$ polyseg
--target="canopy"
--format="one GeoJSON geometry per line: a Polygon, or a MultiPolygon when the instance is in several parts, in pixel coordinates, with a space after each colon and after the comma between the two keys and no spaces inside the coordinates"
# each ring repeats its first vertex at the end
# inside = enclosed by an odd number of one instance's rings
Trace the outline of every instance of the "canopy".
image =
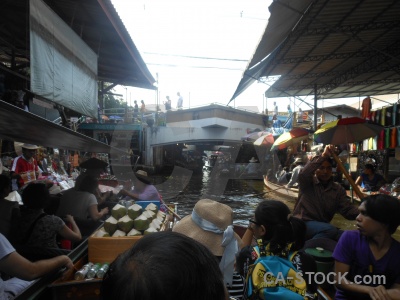
{"type": "Polygon", "coordinates": [[[88,152],[105,153],[124,153],[126,152],[110,146],[94,139],[57,124],[53,123],[34,114],[25,111],[15,106],[9,104],[0,100],[0,138],[15,141],[19,141],[25,143],[40,145],[47,147],[88,152]]]}
{"type": "Polygon", "coordinates": [[[235,98],[255,81],[267,76],[281,76],[266,92],[267,98],[316,95],[318,99],[327,99],[398,93],[400,89],[399,57],[400,41],[400,26],[398,20],[400,13],[400,1],[375,1],[371,0],[353,1],[332,0],[328,1],[318,0],[274,0],[269,9],[271,13],[267,27],[253,55],[231,100],[235,98]]]}

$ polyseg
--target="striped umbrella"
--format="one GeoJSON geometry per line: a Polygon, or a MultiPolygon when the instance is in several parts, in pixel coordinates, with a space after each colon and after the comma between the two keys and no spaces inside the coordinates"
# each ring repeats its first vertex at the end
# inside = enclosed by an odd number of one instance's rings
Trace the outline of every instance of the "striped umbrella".
{"type": "Polygon", "coordinates": [[[347,118],[344,118],[330,122],[325,124],[318,130],[314,134],[314,140],[319,143],[338,145],[341,144],[353,143],[361,141],[368,138],[376,136],[384,129],[383,126],[377,124],[358,117],[351,117],[347,118]]]}
{"type": "Polygon", "coordinates": [[[297,144],[303,140],[308,139],[308,138],[310,131],[304,128],[293,128],[293,129],[289,131],[284,133],[277,138],[273,144],[271,148],[271,150],[283,149],[288,147],[289,146],[297,144]]]}

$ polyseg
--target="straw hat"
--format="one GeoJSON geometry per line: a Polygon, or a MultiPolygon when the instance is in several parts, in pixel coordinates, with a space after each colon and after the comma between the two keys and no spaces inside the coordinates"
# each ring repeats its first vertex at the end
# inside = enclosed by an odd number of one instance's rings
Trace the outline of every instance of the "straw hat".
{"type": "MultiPolygon", "coordinates": [[[[216,256],[222,256],[224,252],[224,247],[221,246],[223,235],[204,230],[197,225],[193,220],[191,214],[185,217],[173,227],[173,231],[181,233],[192,238],[205,246],[216,256]]],[[[233,211],[229,206],[209,199],[202,199],[197,202],[193,209],[200,218],[211,223],[223,231],[229,226],[233,224],[233,211]]],[[[242,246],[242,242],[239,236],[235,233],[233,234],[238,242],[239,250],[242,246]]]]}
{"type": "Polygon", "coordinates": [[[257,162],[259,160],[255,159],[255,157],[252,157],[249,161],[251,163],[257,162]]]}
{"type": "Polygon", "coordinates": [[[294,160],[294,164],[299,164],[303,163],[303,159],[299,157],[298,157],[294,160]]]}
{"type": "Polygon", "coordinates": [[[153,181],[152,180],[148,175],[146,171],[142,170],[138,170],[135,174],[136,177],[141,181],[145,183],[149,184],[153,181]]]}
{"type": "Polygon", "coordinates": [[[35,150],[39,149],[39,147],[35,145],[31,144],[27,144],[25,143],[21,145],[21,148],[31,150],[35,150]]]}

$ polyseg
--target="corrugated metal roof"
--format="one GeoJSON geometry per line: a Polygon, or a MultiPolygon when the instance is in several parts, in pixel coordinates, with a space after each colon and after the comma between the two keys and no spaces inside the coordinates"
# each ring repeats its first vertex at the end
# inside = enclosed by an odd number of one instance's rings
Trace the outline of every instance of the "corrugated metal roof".
{"type": "Polygon", "coordinates": [[[267,76],[278,75],[282,76],[266,92],[266,97],[283,97],[315,95],[315,89],[318,99],[327,99],[398,93],[400,89],[400,1],[350,0],[346,1],[338,0],[275,0],[270,7],[271,15],[267,28],[254,54],[232,99],[241,93],[253,82],[267,76]],[[278,27],[281,23],[286,28],[281,30],[271,30],[278,27]],[[303,11],[295,11],[300,7],[304,7],[303,11]],[[292,15],[292,19],[287,19],[288,15],[292,15]]]}

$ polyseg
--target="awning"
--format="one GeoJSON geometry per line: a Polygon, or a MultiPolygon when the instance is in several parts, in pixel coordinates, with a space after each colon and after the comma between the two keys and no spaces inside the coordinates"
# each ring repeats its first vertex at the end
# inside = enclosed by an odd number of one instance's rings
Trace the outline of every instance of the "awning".
{"type": "Polygon", "coordinates": [[[269,8],[271,13],[266,30],[256,50],[245,71],[232,99],[236,98],[241,93],[253,82],[269,76],[281,76],[265,93],[267,98],[306,96],[312,95],[319,99],[328,99],[391,94],[400,92],[400,75],[399,71],[400,59],[400,23],[398,18],[400,7],[400,1],[376,1],[364,0],[358,1],[326,0],[275,0],[269,8]]]}
{"type": "Polygon", "coordinates": [[[309,6],[312,0],[288,0],[286,1],[273,1],[269,7],[270,15],[264,34],[261,38],[256,50],[249,62],[244,73],[243,73],[242,78],[233,96],[231,101],[235,98],[251,85],[255,81],[259,79],[262,75],[265,67],[265,61],[269,54],[273,52],[284,40],[299,20],[308,6],[309,6]]]}
{"type": "Polygon", "coordinates": [[[108,145],[65,127],[51,122],[43,118],[2,101],[0,101],[0,138],[15,141],[39,145],[47,147],[69,150],[102,153],[124,153],[126,152],[108,145]]]}

